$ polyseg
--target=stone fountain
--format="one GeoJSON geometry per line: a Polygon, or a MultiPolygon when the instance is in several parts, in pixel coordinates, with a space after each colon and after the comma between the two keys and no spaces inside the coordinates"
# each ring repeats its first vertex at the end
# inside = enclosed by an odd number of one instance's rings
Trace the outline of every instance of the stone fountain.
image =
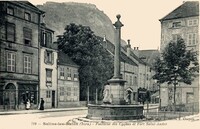
{"type": "Polygon", "coordinates": [[[108,80],[108,86],[107,84],[104,88],[104,96],[103,103],[105,104],[100,105],[88,104],[88,111],[87,118],[90,119],[109,120],[121,120],[138,119],[143,118],[143,105],[126,105],[124,97],[124,84],[126,81],[122,79],[121,75],[120,74],[120,60],[121,36],[121,28],[123,25],[120,21],[121,16],[119,15],[117,15],[117,21],[113,24],[116,29],[115,28],[116,39],[115,48],[114,67],[114,75],[112,79],[108,80]]]}

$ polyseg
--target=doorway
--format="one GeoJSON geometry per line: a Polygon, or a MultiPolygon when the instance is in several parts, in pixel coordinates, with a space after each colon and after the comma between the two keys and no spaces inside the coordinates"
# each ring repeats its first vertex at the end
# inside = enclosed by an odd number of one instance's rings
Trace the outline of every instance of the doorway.
{"type": "Polygon", "coordinates": [[[10,83],[7,85],[6,86],[4,92],[4,106],[6,110],[10,110],[15,109],[16,105],[16,88],[14,84],[10,83]]]}
{"type": "Polygon", "coordinates": [[[52,108],[55,108],[55,90],[53,90],[52,93],[52,108]]]}

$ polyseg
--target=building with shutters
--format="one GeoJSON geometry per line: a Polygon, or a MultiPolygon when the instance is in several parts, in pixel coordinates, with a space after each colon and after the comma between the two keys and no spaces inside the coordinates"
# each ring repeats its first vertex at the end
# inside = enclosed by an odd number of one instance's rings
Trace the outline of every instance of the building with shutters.
{"type": "Polygon", "coordinates": [[[38,103],[38,97],[39,75],[39,41],[38,43],[39,35],[40,21],[40,17],[44,12],[40,10],[29,2],[27,1],[0,1],[0,18],[1,22],[0,27],[0,110],[8,110],[21,109],[25,109],[25,102],[29,99],[31,103],[31,108],[36,108],[38,103]]]}
{"type": "Polygon", "coordinates": [[[53,108],[57,107],[57,60],[58,56],[57,51],[57,44],[55,43],[53,43],[53,37],[54,31],[48,28],[46,24],[44,22],[44,16],[43,19],[43,23],[41,23],[40,30],[40,50],[39,48],[40,56],[40,79],[40,83],[39,92],[40,92],[39,96],[41,99],[42,97],[45,102],[45,107],[43,108],[53,108]]]}
{"type": "Polygon", "coordinates": [[[78,72],[79,66],[72,61],[67,54],[66,54],[61,51],[59,51],[58,54],[58,107],[71,107],[78,106],[80,105],[79,100],[80,96],[80,89],[79,76],[78,72]]]}
{"type": "MultiPolygon", "coordinates": [[[[197,52],[199,59],[199,2],[197,1],[185,1],[187,2],[183,2],[183,4],[178,7],[161,19],[159,20],[161,24],[161,42],[160,47],[162,52],[166,46],[171,40],[176,41],[179,37],[183,39],[184,40],[186,44],[187,50],[192,50],[193,52],[197,52]]],[[[192,83],[192,85],[188,85],[183,83],[179,83],[177,87],[176,96],[176,104],[197,104],[198,106],[199,98],[199,73],[192,83]]],[[[163,84],[162,86],[161,84],[161,102],[162,106],[173,104],[173,87],[171,86],[168,87],[167,84],[163,84]]]]}

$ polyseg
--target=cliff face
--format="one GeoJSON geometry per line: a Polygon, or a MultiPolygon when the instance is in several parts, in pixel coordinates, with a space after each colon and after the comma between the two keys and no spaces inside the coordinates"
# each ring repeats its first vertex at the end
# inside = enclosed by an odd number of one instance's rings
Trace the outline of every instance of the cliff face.
{"type": "Polygon", "coordinates": [[[114,43],[114,28],[111,21],[108,16],[98,9],[95,5],[91,4],[80,3],[68,2],[62,3],[48,2],[42,5],[37,5],[37,7],[46,12],[45,15],[45,22],[49,28],[50,28],[55,31],[54,36],[58,35],[63,34],[65,26],[70,24],[71,23],[79,24],[90,27],[93,32],[94,30],[95,35],[103,37],[105,34],[107,39],[113,43],[114,43]]]}

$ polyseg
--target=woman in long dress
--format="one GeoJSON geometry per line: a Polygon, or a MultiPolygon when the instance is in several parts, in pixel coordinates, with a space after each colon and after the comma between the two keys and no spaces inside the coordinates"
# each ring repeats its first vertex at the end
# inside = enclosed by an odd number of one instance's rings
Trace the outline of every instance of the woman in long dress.
{"type": "Polygon", "coordinates": [[[31,106],[29,98],[26,103],[26,110],[29,110],[31,106]]]}
{"type": "Polygon", "coordinates": [[[42,97],[41,99],[39,109],[40,110],[44,110],[44,101],[42,97]]]}

